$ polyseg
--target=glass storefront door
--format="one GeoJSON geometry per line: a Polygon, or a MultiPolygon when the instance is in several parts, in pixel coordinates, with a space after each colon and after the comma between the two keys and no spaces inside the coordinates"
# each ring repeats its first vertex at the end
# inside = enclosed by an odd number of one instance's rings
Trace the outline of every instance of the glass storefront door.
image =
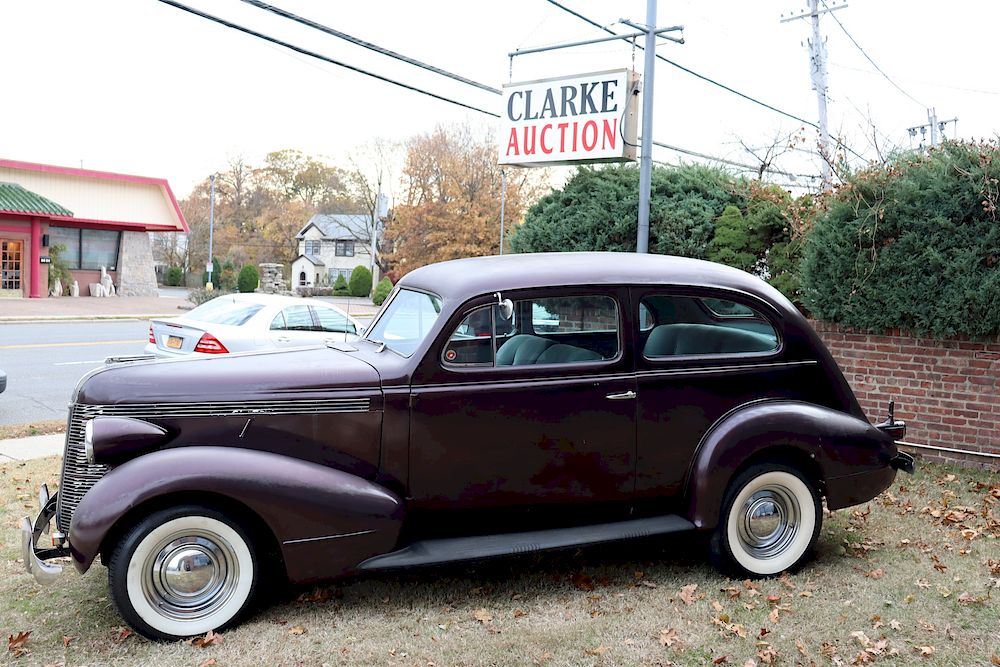
{"type": "Polygon", "coordinates": [[[11,291],[21,292],[22,256],[23,245],[22,241],[0,240],[0,292],[11,291]]]}

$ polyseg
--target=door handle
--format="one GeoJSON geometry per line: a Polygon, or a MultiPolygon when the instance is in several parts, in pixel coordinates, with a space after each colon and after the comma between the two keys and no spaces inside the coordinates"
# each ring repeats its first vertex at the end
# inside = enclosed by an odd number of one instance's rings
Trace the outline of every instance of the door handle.
{"type": "Polygon", "coordinates": [[[628,400],[635,399],[637,395],[635,391],[630,390],[624,392],[608,394],[606,398],[610,400],[628,400]]]}
{"type": "Polygon", "coordinates": [[[290,342],[290,338],[284,337],[278,337],[274,340],[281,343],[285,343],[290,342]]]}

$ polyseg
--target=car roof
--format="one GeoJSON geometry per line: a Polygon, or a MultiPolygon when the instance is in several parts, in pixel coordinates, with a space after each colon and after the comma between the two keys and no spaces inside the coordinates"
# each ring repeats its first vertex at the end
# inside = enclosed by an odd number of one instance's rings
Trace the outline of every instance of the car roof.
{"type": "Polygon", "coordinates": [[[463,299],[494,291],[504,291],[549,286],[622,285],[673,285],[719,287],[753,294],[782,309],[795,309],[779,292],[758,277],[728,266],[708,261],[667,255],[601,252],[567,252],[563,253],[533,253],[460,259],[425,266],[408,273],[400,282],[400,286],[413,287],[432,292],[446,299],[463,299]]]}

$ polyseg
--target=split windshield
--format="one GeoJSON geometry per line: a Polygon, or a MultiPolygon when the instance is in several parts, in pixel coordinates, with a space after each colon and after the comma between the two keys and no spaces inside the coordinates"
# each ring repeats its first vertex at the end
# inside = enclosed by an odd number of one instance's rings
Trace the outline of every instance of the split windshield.
{"type": "Polygon", "coordinates": [[[441,299],[435,295],[408,289],[400,289],[387,305],[383,313],[368,331],[365,337],[370,341],[384,343],[386,347],[405,357],[410,357],[416,350],[427,336],[441,312],[441,299]]]}

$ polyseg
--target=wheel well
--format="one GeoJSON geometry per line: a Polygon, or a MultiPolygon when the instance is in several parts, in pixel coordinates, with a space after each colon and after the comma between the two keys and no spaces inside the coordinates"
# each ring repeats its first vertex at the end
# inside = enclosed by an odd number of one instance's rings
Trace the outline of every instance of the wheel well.
{"type": "Polygon", "coordinates": [[[104,537],[100,549],[101,560],[106,566],[109,561],[113,550],[125,533],[143,518],[157,511],[181,505],[198,505],[218,511],[235,522],[248,533],[260,555],[269,562],[280,567],[280,571],[284,572],[285,568],[281,550],[278,541],[269,527],[255,512],[242,503],[226,496],[209,492],[183,492],[163,495],[148,500],[131,509],[116,521],[104,537]]]}
{"type": "Polygon", "coordinates": [[[733,480],[746,469],[754,465],[767,462],[787,465],[801,472],[815,487],[820,496],[826,496],[825,479],[820,465],[815,458],[798,448],[788,445],[774,445],[758,451],[748,457],[733,474],[733,480]]]}

